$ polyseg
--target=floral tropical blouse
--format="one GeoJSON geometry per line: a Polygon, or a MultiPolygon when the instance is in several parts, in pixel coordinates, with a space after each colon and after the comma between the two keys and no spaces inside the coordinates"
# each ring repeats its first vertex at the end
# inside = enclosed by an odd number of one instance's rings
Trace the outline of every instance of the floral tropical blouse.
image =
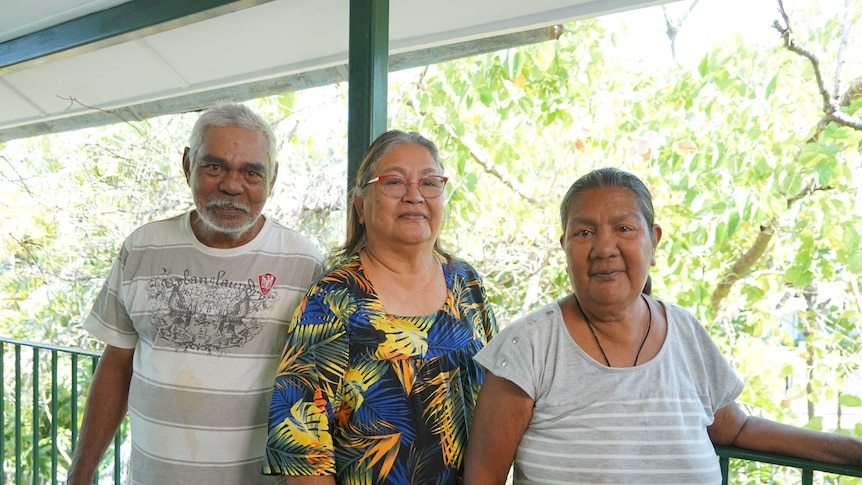
{"type": "Polygon", "coordinates": [[[277,374],[269,416],[269,432],[262,473],[274,475],[336,475],[336,483],[461,484],[463,459],[473,410],[484,373],[471,357],[499,330],[479,276],[471,266],[459,260],[448,262],[438,253],[448,287],[448,298],[438,313],[425,316],[398,316],[385,313],[357,254],[325,275],[309,289],[292,320],[277,374]]]}

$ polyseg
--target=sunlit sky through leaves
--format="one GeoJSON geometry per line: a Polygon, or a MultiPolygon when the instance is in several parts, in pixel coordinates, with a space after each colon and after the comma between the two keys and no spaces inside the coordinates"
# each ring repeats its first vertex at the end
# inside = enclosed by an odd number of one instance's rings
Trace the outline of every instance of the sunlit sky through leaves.
{"type": "MultiPolygon", "coordinates": [[[[696,66],[711,47],[730,43],[736,35],[742,36],[747,42],[759,45],[774,45],[780,42],[779,34],[772,26],[774,20],[779,18],[776,0],[700,0],[686,19],[684,28],[680,31],[676,42],[677,62],[691,67],[696,66]]],[[[602,17],[601,22],[610,29],[620,32],[619,41],[619,53],[635,61],[649,63],[662,67],[671,62],[671,58],[662,6],[656,6],[602,17]]],[[[666,4],[665,8],[673,18],[680,18],[689,10],[690,0],[666,4]]],[[[788,9],[792,9],[792,1],[785,2],[788,9]]]]}

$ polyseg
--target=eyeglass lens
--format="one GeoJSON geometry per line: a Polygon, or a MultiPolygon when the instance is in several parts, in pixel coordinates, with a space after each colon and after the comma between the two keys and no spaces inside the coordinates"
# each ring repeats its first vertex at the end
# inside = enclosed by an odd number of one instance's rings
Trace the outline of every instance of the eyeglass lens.
{"type": "Polygon", "coordinates": [[[410,181],[403,177],[394,175],[380,176],[378,181],[384,193],[390,197],[401,198],[407,193],[410,183],[415,182],[421,195],[426,198],[435,198],[441,195],[444,189],[446,182],[445,178],[438,176],[426,176],[416,181],[410,181]]]}

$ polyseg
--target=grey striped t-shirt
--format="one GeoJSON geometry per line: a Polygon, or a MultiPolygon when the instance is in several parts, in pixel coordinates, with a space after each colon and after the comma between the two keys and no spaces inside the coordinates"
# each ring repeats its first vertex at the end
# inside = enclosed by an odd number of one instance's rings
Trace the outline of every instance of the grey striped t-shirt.
{"type": "Polygon", "coordinates": [[[131,426],[131,484],[246,484],[279,483],[272,478],[259,475],[266,441],[268,406],[289,319],[309,286],[322,271],[321,254],[312,243],[294,231],[268,219],[255,239],[236,249],[215,249],[201,244],[191,231],[188,214],[144,225],[128,236],[83,327],[105,343],[117,347],[135,349],[128,407],[131,426]]]}
{"type": "Polygon", "coordinates": [[[514,484],[719,484],[721,479],[718,461],[705,428],[713,422],[715,411],[734,400],[742,390],[743,384],[700,323],[693,315],[678,306],[666,303],[668,330],[665,342],[654,359],[632,368],[608,368],[588,356],[572,339],[564,323],[558,303],[553,303],[529,314],[503,329],[475,358],[487,370],[518,385],[535,401],[532,419],[518,446],[514,466],[514,484]]]}

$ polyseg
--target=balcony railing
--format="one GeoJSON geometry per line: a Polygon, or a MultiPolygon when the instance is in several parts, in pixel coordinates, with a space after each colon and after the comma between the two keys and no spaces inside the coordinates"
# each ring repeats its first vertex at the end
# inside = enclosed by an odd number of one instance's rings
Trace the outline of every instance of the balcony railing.
{"type": "Polygon", "coordinates": [[[757,452],[734,447],[722,446],[716,446],[716,453],[718,454],[723,477],[722,484],[727,485],[734,482],[729,481],[730,465],[730,459],[762,463],[797,469],[801,472],[800,484],[805,485],[813,485],[815,472],[852,477],[862,477],[862,468],[856,467],[837,465],[767,453],[757,452]]]}
{"type": "MultiPolygon", "coordinates": [[[[0,457],[3,463],[3,472],[0,476],[0,484],[33,485],[65,483],[66,473],[73,449],[77,441],[86,393],[99,359],[98,353],[0,337],[0,374],[3,378],[3,384],[0,388],[0,401],[2,408],[0,423],[5,438],[0,442],[0,457]]],[[[115,437],[112,445],[103,459],[93,483],[122,483],[121,473],[127,466],[121,450],[128,432],[127,419],[115,437]]]]}
{"type": "MultiPolygon", "coordinates": [[[[0,389],[0,400],[2,407],[0,426],[4,433],[4,440],[0,441],[0,456],[3,462],[3,472],[0,476],[0,484],[56,484],[65,482],[65,474],[77,437],[87,390],[99,359],[98,353],[17,340],[0,337],[0,373],[3,377],[3,385],[0,389]]],[[[815,472],[851,477],[862,477],[862,469],[720,446],[715,448],[722,468],[723,484],[728,484],[731,460],[743,460],[798,469],[801,473],[800,484],[813,485],[815,472]]],[[[123,448],[128,432],[127,420],[121,428],[101,464],[93,483],[122,483],[128,464],[123,448]]]]}

